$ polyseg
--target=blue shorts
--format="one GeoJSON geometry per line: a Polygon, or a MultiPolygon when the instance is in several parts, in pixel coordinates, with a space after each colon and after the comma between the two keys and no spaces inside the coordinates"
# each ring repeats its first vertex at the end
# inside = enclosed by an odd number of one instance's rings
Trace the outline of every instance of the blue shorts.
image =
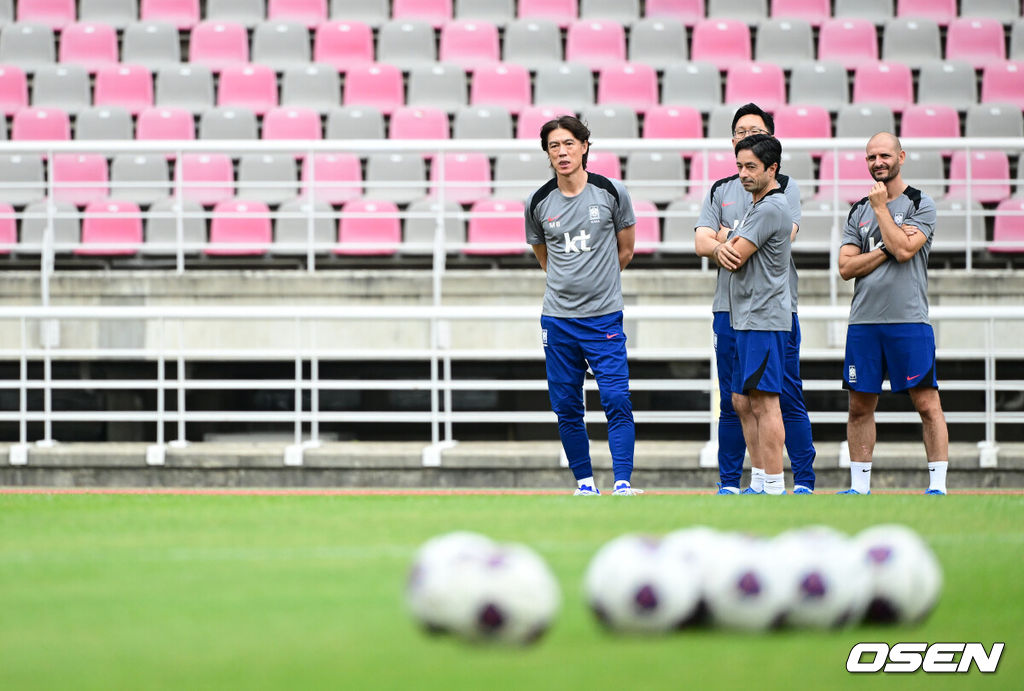
{"type": "Polygon", "coordinates": [[[790,335],[789,331],[752,331],[736,330],[736,357],[733,371],[732,392],[747,395],[751,389],[770,393],[781,393],[784,381],[786,345],[790,335]]]}
{"type": "Polygon", "coordinates": [[[896,324],[851,324],[848,328],[845,353],[843,388],[866,393],[881,393],[883,379],[888,375],[892,391],[901,392],[922,385],[938,388],[935,360],[935,341],[931,324],[915,323],[896,324]]]}

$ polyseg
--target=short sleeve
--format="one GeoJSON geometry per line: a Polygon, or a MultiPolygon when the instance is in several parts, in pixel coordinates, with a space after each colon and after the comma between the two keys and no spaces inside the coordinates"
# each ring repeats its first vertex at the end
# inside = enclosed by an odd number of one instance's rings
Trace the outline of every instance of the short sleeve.
{"type": "Polygon", "coordinates": [[[636,221],[635,215],[630,196],[625,186],[619,181],[616,180],[611,182],[615,187],[618,197],[618,203],[613,215],[616,233],[628,227],[635,225],[636,221]]]}
{"type": "Polygon", "coordinates": [[[534,245],[546,244],[546,239],[543,229],[536,219],[532,203],[535,194],[531,194],[526,201],[524,212],[525,220],[525,232],[527,244],[534,245]]]}
{"type": "Polygon", "coordinates": [[[717,232],[722,224],[721,206],[717,204],[714,198],[717,192],[722,186],[717,184],[706,194],[697,223],[695,227],[707,227],[712,229],[717,232]]]}
{"type": "Polygon", "coordinates": [[[792,223],[799,226],[802,218],[801,199],[801,195],[799,187],[793,178],[790,178],[785,191],[785,196],[789,206],[792,216],[792,223]]]}
{"type": "Polygon", "coordinates": [[[904,225],[910,225],[916,227],[928,237],[933,234],[937,218],[937,212],[934,202],[930,196],[922,194],[920,201],[916,209],[911,213],[910,217],[903,220],[904,225]]]}
{"type": "Polygon", "coordinates": [[[861,247],[862,243],[857,222],[858,216],[856,212],[861,206],[859,205],[852,208],[848,215],[842,232],[841,245],[854,245],[861,247]]]}

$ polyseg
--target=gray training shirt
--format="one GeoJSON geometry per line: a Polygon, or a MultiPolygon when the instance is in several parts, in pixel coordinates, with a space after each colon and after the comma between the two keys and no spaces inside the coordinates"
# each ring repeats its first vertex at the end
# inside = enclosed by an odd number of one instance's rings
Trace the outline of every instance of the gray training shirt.
{"type": "MultiPolygon", "coordinates": [[[[737,225],[751,205],[753,196],[743,188],[738,175],[734,175],[715,182],[706,197],[696,227],[709,227],[716,231],[723,225],[733,229],[728,236],[731,237],[737,225]]],[[[793,222],[799,226],[802,217],[800,192],[797,184],[787,176],[779,174],[776,179],[789,204],[793,222]]],[[[712,307],[712,312],[724,312],[729,310],[729,285],[731,273],[723,269],[719,269],[715,294],[712,307]]],[[[795,263],[790,259],[790,292],[791,308],[794,313],[797,309],[798,279],[795,263]]]]}
{"type": "MultiPolygon", "coordinates": [[[[928,323],[927,267],[936,219],[936,207],[931,197],[915,188],[908,186],[900,196],[886,204],[896,226],[912,225],[927,236],[926,242],[909,261],[902,263],[890,258],[869,274],[856,278],[849,320],[851,324],[928,323]]],[[[855,245],[864,253],[879,248],[883,243],[880,228],[869,201],[866,196],[851,208],[843,231],[842,245],[855,245]]]]}
{"type": "Polygon", "coordinates": [[[787,199],[780,188],[776,188],[752,206],[732,234],[747,239],[759,248],[732,276],[729,282],[729,308],[731,325],[734,330],[753,331],[790,331],[792,327],[792,314],[789,284],[789,267],[791,259],[791,244],[792,218],[787,199]]]}
{"type": "Polygon", "coordinates": [[[618,252],[617,232],[635,224],[635,217],[629,195],[623,183],[589,172],[587,183],[581,193],[573,197],[566,197],[557,187],[557,178],[553,178],[527,198],[525,213],[526,239],[530,245],[546,244],[547,250],[546,288],[542,312],[546,316],[569,318],[600,316],[623,310],[618,252]]]}

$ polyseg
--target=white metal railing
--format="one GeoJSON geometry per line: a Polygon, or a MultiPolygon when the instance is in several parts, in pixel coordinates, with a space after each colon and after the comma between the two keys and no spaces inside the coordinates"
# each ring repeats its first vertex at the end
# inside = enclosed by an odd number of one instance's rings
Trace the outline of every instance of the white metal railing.
{"type": "MultiPolygon", "coordinates": [[[[0,411],[0,421],[19,423],[19,442],[11,451],[11,462],[25,462],[27,443],[53,444],[53,422],[149,421],[156,424],[156,443],[150,457],[154,463],[162,462],[166,423],[177,423],[174,444],[187,444],[186,424],[202,422],[242,422],[291,423],[295,438],[285,462],[300,463],[305,429],[316,444],[322,422],[424,423],[430,426],[430,442],[424,463],[438,463],[440,448],[455,443],[453,424],[479,422],[555,422],[550,410],[477,412],[452,410],[452,393],[467,390],[507,391],[547,389],[544,380],[454,380],[451,363],[462,360],[542,359],[542,349],[452,349],[449,336],[452,325],[467,321],[538,321],[540,306],[334,306],[330,307],[284,306],[211,307],[158,305],[139,307],[0,307],[0,323],[19,332],[19,347],[0,349],[0,360],[19,361],[19,379],[0,382],[0,389],[18,391],[18,410],[0,411]],[[422,323],[430,334],[428,347],[341,348],[317,342],[317,326],[340,321],[397,321],[422,323]],[[182,325],[193,322],[228,322],[268,322],[291,330],[292,347],[224,348],[190,347],[182,325]],[[64,322],[129,320],[156,324],[150,343],[138,348],[60,348],[47,335],[64,322]],[[212,390],[290,390],[296,395],[293,411],[193,411],[186,408],[187,391],[212,390]],[[430,411],[364,410],[339,412],[319,410],[319,391],[374,390],[429,391],[430,411]],[[145,390],[157,392],[155,409],[138,411],[108,410],[72,411],[54,410],[53,391],[62,389],[145,390]],[[294,362],[293,378],[264,380],[188,380],[186,362],[209,360],[272,360],[294,362]],[[397,380],[332,380],[319,376],[320,362],[372,360],[429,362],[430,378],[397,380]],[[71,359],[94,361],[113,359],[157,363],[157,377],[147,380],[60,380],[53,378],[53,361],[71,359]],[[28,392],[42,391],[42,409],[29,409],[28,392]],[[27,425],[42,422],[43,437],[30,441],[27,425]],[[175,410],[165,410],[165,392],[176,394],[175,410]],[[29,365],[42,363],[42,377],[29,377],[29,365]],[[167,376],[167,362],[176,364],[174,378],[167,376]],[[39,332],[40,346],[29,345],[39,332]],[[308,392],[311,405],[302,404],[308,392]]],[[[982,348],[939,349],[938,358],[983,361],[983,380],[942,381],[942,388],[984,392],[984,411],[947,411],[949,422],[985,424],[985,439],[979,446],[995,452],[997,424],[1024,424],[1024,412],[996,411],[996,392],[1024,390],[1024,381],[996,378],[997,361],[1024,358],[1024,344],[996,342],[996,325],[1024,326],[1024,306],[989,307],[973,306],[935,306],[930,313],[934,323],[971,321],[985,334],[982,348]]],[[[634,412],[638,423],[708,424],[710,440],[717,439],[717,379],[711,342],[710,311],[704,306],[626,306],[625,316],[628,320],[697,323],[709,334],[706,347],[630,348],[631,360],[684,360],[710,363],[711,376],[698,379],[631,379],[633,391],[694,391],[710,396],[707,409],[634,412]]],[[[801,321],[843,323],[848,317],[847,307],[809,306],[800,308],[801,321]]],[[[804,349],[803,360],[843,361],[841,348],[804,349]]],[[[810,410],[812,422],[845,423],[846,411],[810,410]]],[[[835,379],[805,381],[805,390],[841,391],[838,365],[835,379]]],[[[917,422],[916,413],[877,413],[882,424],[917,422]]],[[[587,411],[587,422],[603,422],[602,411],[587,411]]]]}

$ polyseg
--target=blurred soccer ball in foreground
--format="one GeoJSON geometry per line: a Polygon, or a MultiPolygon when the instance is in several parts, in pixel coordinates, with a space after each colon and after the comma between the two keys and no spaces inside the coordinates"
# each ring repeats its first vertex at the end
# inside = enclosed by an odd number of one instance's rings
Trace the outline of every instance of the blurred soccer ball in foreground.
{"type": "Polygon", "coordinates": [[[885,524],[866,529],[856,536],[855,540],[858,556],[868,572],[870,595],[865,617],[866,621],[876,623],[915,623],[924,620],[937,603],[942,587],[942,569],[933,552],[917,533],[903,525],[885,524]]]}

